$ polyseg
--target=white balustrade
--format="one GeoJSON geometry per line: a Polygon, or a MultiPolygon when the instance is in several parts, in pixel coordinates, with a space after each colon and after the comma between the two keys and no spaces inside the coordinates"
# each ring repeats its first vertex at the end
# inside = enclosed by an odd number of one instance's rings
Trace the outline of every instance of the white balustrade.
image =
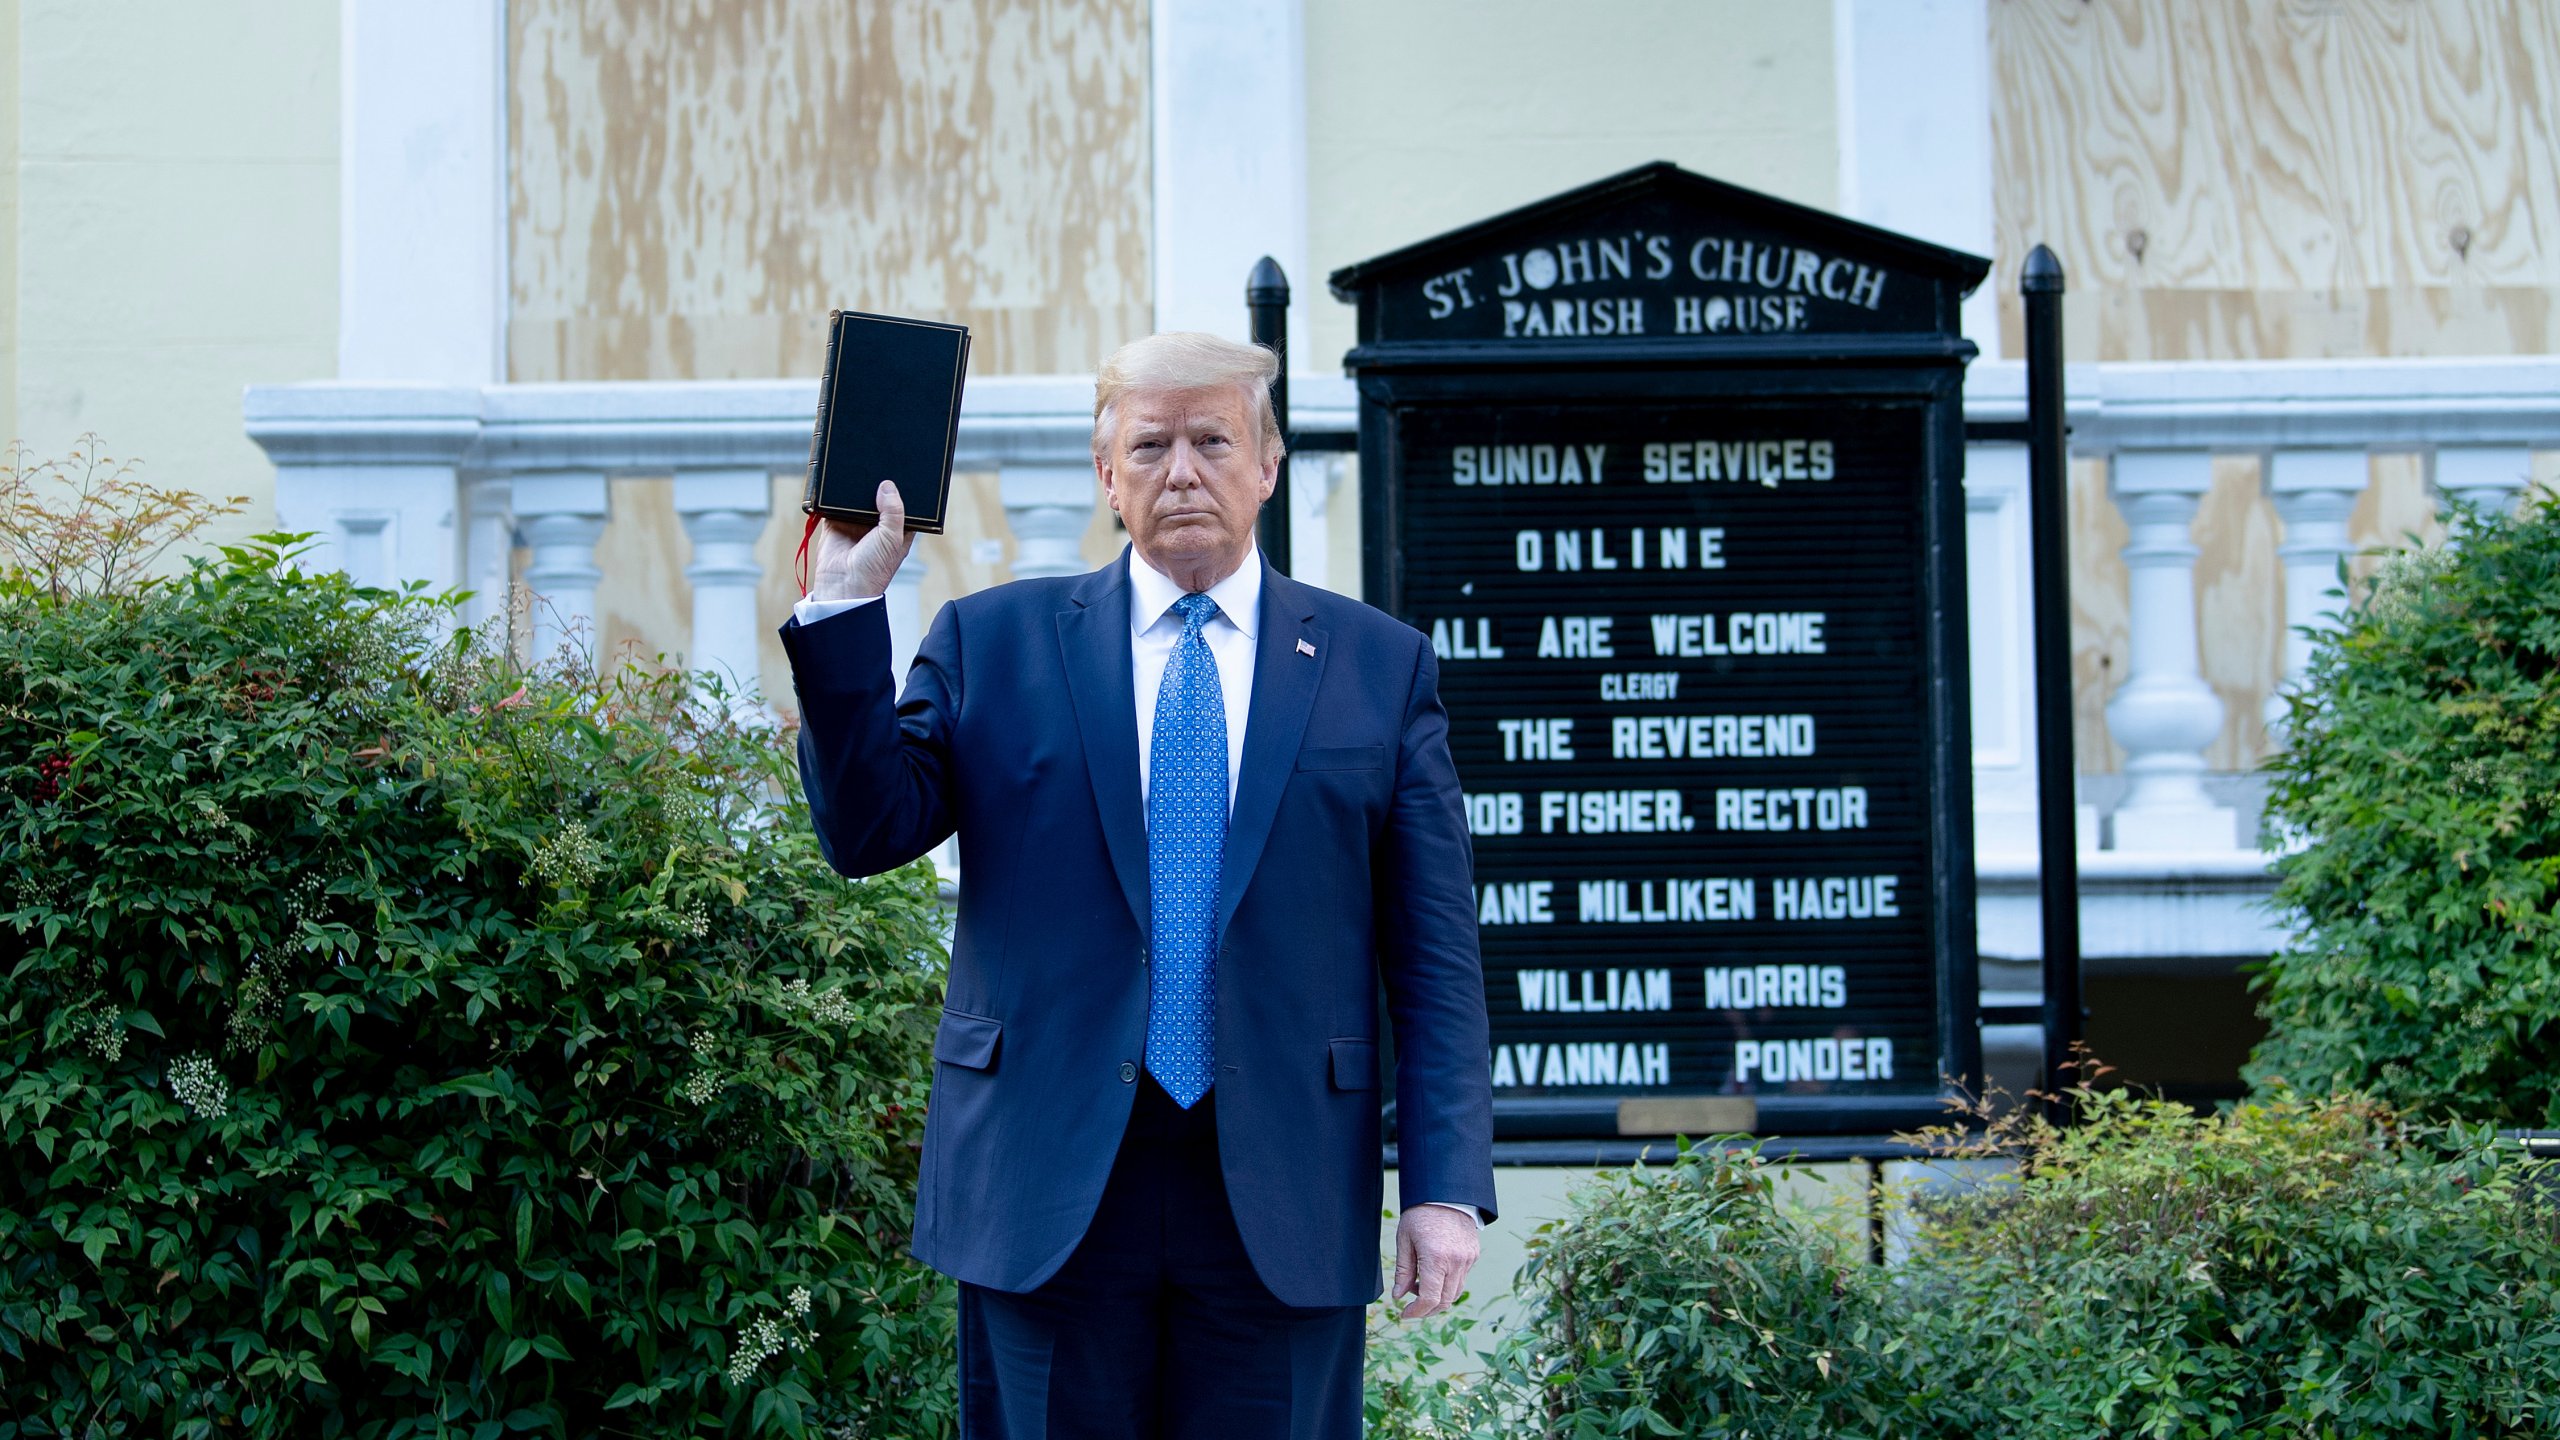
{"type": "Polygon", "coordinates": [[[754,551],[771,509],[771,471],[760,466],[678,471],[673,480],[673,505],[692,543],[693,555],[685,573],[692,587],[692,640],[686,651],[686,668],[718,674],[732,697],[741,697],[756,685],[759,672],[757,594],[763,571],[754,551]]]}
{"type": "Polygon", "coordinates": [[[2440,445],[2434,453],[2434,478],[2438,490],[2493,513],[2512,513],[2530,481],[2531,449],[2522,445],[2440,445]]]}
{"type": "Polygon", "coordinates": [[[470,593],[464,604],[464,621],[478,628],[504,616],[511,599],[513,576],[513,553],[516,543],[513,508],[513,481],[509,476],[479,474],[461,481],[466,514],[462,558],[462,583],[470,593]]]}
{"type": "MultiPolygon", "coordinates": [[[[521,544],[541,655],[594,621],[597,559],[615,475],[675,476],[677,510],[691,543],[692,637],[668,636],[696,667],[752,677],[757,646],[755,544],[768,518],[771,476],[804,465],[815,386],[807,380],[478,386],[334,381],[252,388],[243,404],[246,428],[276,462],[279,527],[316,532],[310,563],[338,566],[371,583],[469,588],[468,620],[500,616],[521,544]]],[[[2201,676],[2193,521],[2218,453],[2264,455],[2267,492],[2280,519],[2285,675],[2299,676],[2312,642],[2293,629],[2329,615],[2338,561],[2353,552],[2348,519],[2365,490],[2370,451],[2431,453],[2436,488],[2496,510],[2515,507],[2536,448],[2560,448],[2560,358],[2079,365],[2066,376],[2073,443],[2082,455],[2113,455],[2114,493],[2128,526],[2130,670],[2107,715],[2128,756],[2127,789],[2113,816],[2114,884],[2134,888],[2205,866],[2248,868],[2231,808],[2215,803],[2205,752],[2221,731],[2222,704],[2201,676]]],[[[2022,484],[2014,446],[1977,445],[1967,500],[1979,835],[1989,878],[2026,861],[2033,790],[2022,484]]],[[[1099,493],[1090,469],[1091,381],[1081,376],[973,377],[958,428],[956,468],[996,474],[1019,576],[1077,574],[1099,493]]],[[[1355,589],[1359,557],[1328,553],[1324,538],[1343,458],[1310,451],[1292,460],[1295,574],[1355,589]]],[[[1341,376],[1293,376],[1293,426],[1301,433],[1347,433],[1356,423],[1357,393],[1341,376]]],[[[1985,361],[1967,377],[1967,418],[2011,422],[2023,416],[2022,367],[1985,361]]],[[[920,637],[926,564],[912,557],[887,602],[900,677],[920,637]]]]}
{"type": "Polygon", "coordinates": [[[602,536],[608,513],[609,483],[599,471],[541,471],[517,475],[513,488],[513,507],[530,551],[525,578],[532,595],[532,658],[543,662],[571,644],[595,648],[595,590],[603,575],[595,563],[594,548],[602,536]]]}
{"type": "MultiPolygon", "coordinates": [[[[2339,565],[2354,548],[2349,529],[2350,517],[2370,478],[2369,456],[2363,449],[2280,449],[2267,458],[2267,486],[2284,531],[2278,554],[2283,570],[2283,677],[2287,686],[2298,682],[2306,670],[2314,643],[2311,631],[2336,623],[2345,597],[2330,593],[2339,589],[2339,565]]],[[[2270,736],[2278,734],[2288,709],[2282,690],[2267,699],[2264,717],[2270,736]]]]}
{"type": "Polygon", "coordinates": [[[2212,801],[2202,784],[2207,768],[2202,752],[2220,733],[2225,709],[2200,672],[2194,563],[2200,552],[2189,533],[2202,496],[2213,482],[2210,451],[2123,451],[2114,460],[2114,485],[2131,537],[2123,552],[2129,575],[2129,676],[2106,709],[2109,730],[2125,751],[2129,789],[2114,815],[2115,849],[2164,852],[2230,849],[2236,845],[2235,812],[2212,801]]]}
{"type": "Polygon", "coordinates": [[[438,591],[459,584],[457,472],[477,437],[480,391],[474,387],[393,385],[364,382],[321,382],[306,386],[253,388],[244,401],[244,428],[278,463],[275,497],[277,529],[313,536],[304,563],[343,571],[362,584],[388,586],[419,579],[438,591]]]}
{"type": "Polygon", "coordinates": [[[1080,547],[1101,494],[1095,471],[1089,460],[1083,465],[1008,465],[999,472],[999,497],[1017,545],[1011,573],[1017,578],[1082,575],[1088,568],[1080,547]]]}
{"type": "Polygon", "coordinates": [[[908,673],[925,632],[921,598],[922,584],[930,569],[921,551],[911,550],[892,579],[883,598],[891,634],[893,676],[898,690],[902,695],[908,673]]]}

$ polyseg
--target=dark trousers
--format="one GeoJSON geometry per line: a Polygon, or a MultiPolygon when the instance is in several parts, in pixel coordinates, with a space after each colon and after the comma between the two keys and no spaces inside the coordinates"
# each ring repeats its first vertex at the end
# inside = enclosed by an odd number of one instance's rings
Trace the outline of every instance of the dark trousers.
{"type": "Polygon", "coordinates": [[[1142,1074],[1132,1116],[1096,1216],[1079,1246],[1058,1273],[1032,1293],[1016,1294],[962,1284],[959,1309],[962,1440],[1358,1440],[1362,1417],[1363,1307],[1296,1308],[1280,1304],[1258,1279],[1237,1230],[1218,1162],[1213,1090],[1187,1113],[1150,1076],[1142,1074]]]}

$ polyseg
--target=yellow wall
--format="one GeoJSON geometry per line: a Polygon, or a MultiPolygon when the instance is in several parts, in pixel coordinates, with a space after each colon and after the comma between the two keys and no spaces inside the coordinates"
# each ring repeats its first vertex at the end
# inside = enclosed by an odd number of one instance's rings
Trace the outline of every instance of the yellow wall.
{"type": "Polygon", "coordinates": [[[1825,208],[1835,204],[1838,163],[1831,5],[1757,0],[1631,0],[1569,5],[1540,0],[1305,0],[1310,275],[1293,278],[1293,302],[1312,307],[1311,352],[1299,368],[1333,371],[1355,335],[1352,307],[1331,300],[1322,283],[1331,270],[1638,164],[1662,158],[1728,181],[1825,208]]]}
{"type": "Polygon", "coordinates": [[[11,430],[40,455],[61,455],[82,432],[97,432],[109,454],[140,459],[144,479],[253,500],[212,539],[232,538],[273,524],[273,470],[242,429],[241,392],[245,383],[325,378],[336,373],[338,193],[338,6],[331,0],[277,0],[252,6],[100,5],[71,0],[18,0],[14,8],[14,170],[11,430]]]}

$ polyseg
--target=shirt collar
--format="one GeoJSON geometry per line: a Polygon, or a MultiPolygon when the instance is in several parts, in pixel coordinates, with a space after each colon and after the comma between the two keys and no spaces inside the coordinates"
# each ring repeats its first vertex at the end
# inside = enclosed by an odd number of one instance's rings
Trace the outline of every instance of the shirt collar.
{"type": "MultiPolygon", "coordinates": [[[[1236,571],[1204,592],[1216,603],[1222,615],[1249,639],[1257,632],[1259,595],[1262,588],[1261,563],[1258,546],[1252,547],[1236,571]]],[[[1143,634],[1168,612],[1186,591],[1143,559],[1133,546],[1130,551],[1131,625],[1133,634],[1143,634]]]]}

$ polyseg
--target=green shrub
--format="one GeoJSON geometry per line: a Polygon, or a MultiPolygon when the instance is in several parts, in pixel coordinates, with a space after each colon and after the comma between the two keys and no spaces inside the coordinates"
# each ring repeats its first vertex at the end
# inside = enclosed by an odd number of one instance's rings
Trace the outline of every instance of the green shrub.
{"type": "Polygon", "coordinates": [[[2300,932],[2258,977],[2270,1032],[2248,1071],[2259,1086],[2362,1089],[2412,1112],[2515,1125],[2560,1125],[2560,761],[2560,507],[2545,506],[2521,519],[2458,509],[2450,546],[2395,555],[2339,629],[2318,639],[2305,681],[2291,698],[2287,747],[2271,764],[2270,822],[2304,846],[2280,862],[2276,900],[2300,932]]]}
{"type": "Polygon", "coordinates": [[[2552,1434],[2560,1385],[2560,1237],[2548,1176],[2483,1131],[2411,1135],[2369,1101],[2276,1099],[2214,1118],[2172,1104],[2081,1091],[2087,1123],[2067,1132],[2022,1119],[1946,1149],[2017,1162],[2006,1177],[1902,1202],[1912,1253],[1894,1268],[1869,1267],[1820,1220],[1780,1212],[1759,1165],[1748,1154],[1691,1151],[1666,1171],[1616,1176],[1578,1196],[1571,1215],[1537,1236],[1520,1282],[1530,1319],[1482,1353],[1473,1376],[1436,1381],[1409,1368],[1459,1340],[1449,1327],[1375,1352],[1371,1419],[1395,1437],[1682,1435],[1788,1440],[1836,1437],[2201,1440],[2210,1436],[2465,1437],[2552,1434]]]}
{"type": "Polygon", "coordinates": [[[101,1435],[932,1434],[948,1430],[950,1317],[946,1287],[903,1257],[941,960],[939,908],[925,869],[849,885],[819,859],[783,737],[733,723],[677,676],[527,673],[449,622],[449,602],[297,573],[269,536],[156,588],[62,588],[22,573],[0,590],[0,1219],[0,1438],[101,1435]]]}
{"type": "Polygon", "coordinates": [[[2550,1433],[2560,1389],[2560,1254],[2549,1195],[2526,1182],[2530,1168],[2486,1131],[2408,1135],[2369,1101],[2272,1098],[2216,1118],[2118,1093],[2082,1095],[2086,1123],[2061,1134],[2034,1126],[2016,1148],[2024,1178],[1921,1207],[1921,1249],[1907,1268],[1906,1303],[1947,1384],[1940,1412],[1951,1434],[2184,1437],[2248,1434],[2354,1437],[2524,1436],[2550,1433]]]}

